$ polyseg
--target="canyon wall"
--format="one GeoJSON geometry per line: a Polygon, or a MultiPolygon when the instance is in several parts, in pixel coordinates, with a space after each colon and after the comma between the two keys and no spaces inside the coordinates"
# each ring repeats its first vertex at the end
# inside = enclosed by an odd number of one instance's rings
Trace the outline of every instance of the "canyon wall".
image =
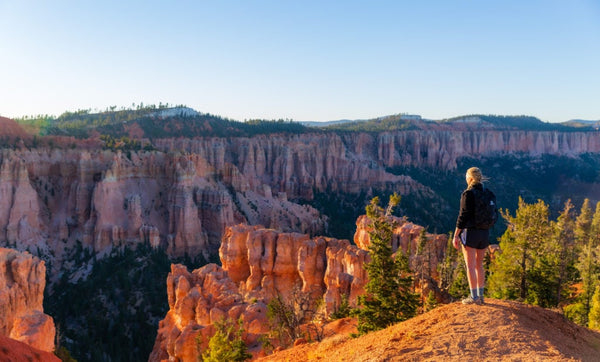
{"type": "Polygon", "coordinates": [[[500,130],[487,129],[483,130],[418,130],[372,133],[349,132],[340,135],[332,133],[293,135],[295,136],[272,135],[249,138],[163,139],[155,141],[156,146],[164,150],[180,150],[204,155],[210,163],[218,167],[219,163],[229,162],[235,165],[246,175],[252,175],[254,179],[272,180],[271,185],[275,190],[287,192],[291,195],[302,195],[312,188],[323,191],[329,188],[334,191],[356,192],[365,181],[370,181],[375,187],[380,188],[389,182],[402,183],[411,181],[401,178],[397,179],[384,172],[385,167],[403,166],[430,167],[445,170],[456,168],[458,158],[466,156],[486,156],[498,154],[524,154],[535,156],[544,154],[565,155],[576,155],[589,152],[600,152],[600,132],[575,132],[500,130]],[[330,184],[333,179],[337,185],[330,184]]]}
{"type": "Polygon", "coordinates": [[[28,253],[19,252],[11,249],[0,248],[0,334],[25,343],[40,350],[52,352],[54,348],[55,326],[52,318],[43,312],[43,295],[46,282],[46,270],[44,262],[28,253]]]}
{"type": "Polygon", "coordinates": [[[600,132],[584,132],[416,130],[378,133],[320,133],[297,135],[273,135],[244,138],[160,139],[152,141],[161,151],[112,151],[69,149],[3,149],[0,154],[0,244],[59,258],[78,240],[101,256],[113,247],[144,242],[163,247],[173,256],[208,256],[216,252],[226,227],[242,222],[286,231],[318,235],[327,230],[327,220],[312,207],[299,204],[313,199],[316,193],[370,194],[374,191],[435,196],[432,190],[408,176],[392,174],[386,171],[389,167],[408,166],[454,169],[460,157],[516,153],[535,155],[545,154],[576,155],[587,152],[600,152],[600,132]]]}
{"type": "MultiPolygon", "coordinates": [[[[214,331],[214,323],[225,318],[236,320],[241,319],[246,332],[245,340],[250,349],[260,349],[260,336],[269,332],[266,313],[268,303],[279,294],[285,301],[294,300],[300,293],[313,301],[323,300],[326,315],[335,312],[346,296],[351,306],[356,306],[357,297],[363,293],[368,276],[362,265],[369,260],[367,251],[361,248],[368,248],[368,220],[362,216],[357,223],[359,230],[355,239],[360,248],[351,244],[347,241],[295,233],[284,233],[259,226],[238,225],[227,228],[219,251],[222,267],[212,264],[190,272],[182,265],[172,265],[167,281],[169,311],[160,323],[157,337],[150,361],[157,361],[166,359],[178,361],[193,360],[198,357],[198,339],[202,350],[207,347],[207,343],[214,331]]],[[[423,228],[398,218],[393,241],[395,248],[403,248],[405,252],[413,250],[416,257],[423,228]]],[[[428,267],[433,271],[442,259],[447,242],[447,236],[426,233],[424,240],[432,254],[428,267]]],[[[413,256],[413,262],[419,261],[413,256]]]]}
{"type": "Polygon", "coordinates": [[[248,179],[233,164],[225,163],[217,170],[200,155],[156,152],[124,152],[45,149],[20,151],[2,150],[0,161],[0,244],[60,259],[64,252],[78,241],[101,256],[115,247],[145,242],[165,248],[171,256],[208,256],[215,253],[226,226],[244,222],[311,234],[323,233],[327,222],[314,208],[289,201],[284,193],[273,194],[269,186],[262,183],[250,188],[248,179]]]}

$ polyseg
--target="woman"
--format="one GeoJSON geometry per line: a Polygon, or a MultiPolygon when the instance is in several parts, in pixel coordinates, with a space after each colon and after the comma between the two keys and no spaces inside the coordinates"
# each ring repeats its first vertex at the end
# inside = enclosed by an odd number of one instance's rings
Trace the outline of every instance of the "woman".
{"type": "MultiPolygon", "coordinates": [[[[466,265],[468,281],[470,289],[470,296],[461,301],[464,304],[470,304],[474,303],[480,305],[484,303],[484,295],[485,275],[483,264],[486,249],[490,246],[489,237],[489,229],[479,229],[475,227],[475,222],[474,218],[476,205],[474,191],[476,188],[483,193],[483,182],[487,180],[482,174],[479,168],[475,167],[471,167],[466,174],[467,189],[462,193],[460,203],[460,211],[456,225],[453,242],[453,245],[457,250],[462,243],[462,250],[466,265]]],[[[494,245],[491,250],[494,251],[498,246],[494,245]]]]}

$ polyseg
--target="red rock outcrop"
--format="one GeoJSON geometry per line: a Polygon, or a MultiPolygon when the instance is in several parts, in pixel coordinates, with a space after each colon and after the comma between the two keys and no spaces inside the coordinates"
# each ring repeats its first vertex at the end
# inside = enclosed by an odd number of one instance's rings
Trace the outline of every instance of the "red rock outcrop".
{"type": "Polygon", "coordinates": [[[237,225],[228,229],[223,239],[219,252],[223,267],[247,298],[258,298],[267,301],[279,294],[286,298],[299,286],[301,292],[311,294],[315,300],[325,296],[327,314],[333,312],[340,302],[342,295],[351,296],[351,302],[355,302],[355,296],[362,293],[367,278],[362,266],[367,257],[367,253],[351,245],[348,241],[322,237],[311,238],[307,235],[292,233],[283,233],[256,226],[237,225]]]}
{"type": "Polygon", "coordinates": [[[165,318],[160,322],[158,335],[150,360],[170,359],[183,361],[198,357],[197,338],[206,343],[214,331],[212,324],[224,318],[241,319],[246,332],[245,339],[250,346],[256,345],[259,337],[269,331],[266,314],[268,302],[279,293],[286,299],[298,290],[311,296],[312,300],[325,299],[327,313],[331,313],[337,308],[344,294],[350,296],[350,303],[355,304],[357,295],[362,293],[366,275],[362,265],[367,257],[367,252],[350,245],[348,241],[321,237],[310,238],[307,234],[284,233],[258,226],[238,225],[227,229],[220,250],[223,268],[211,263],[190,273],[182,265],[173,265],[167,280],[167,289],[170,309],[165,318]]]}
{"type": "Polygon", "coordinates": [[[28,253],[19,252],[11,249],[0,248],[0,334],[25,343],[44,351],[54,351],[55,326],[51,317],[43,313],[43,296],[46,280],[46,271],[44,262],[28,253]]]}

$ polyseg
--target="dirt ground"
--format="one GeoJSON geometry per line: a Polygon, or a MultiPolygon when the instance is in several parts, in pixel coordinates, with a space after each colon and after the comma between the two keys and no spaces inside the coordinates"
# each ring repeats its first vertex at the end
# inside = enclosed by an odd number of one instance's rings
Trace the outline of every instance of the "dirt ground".
{"type": "Polygon", "coordinates": [[[260,361],[455,361],[600,361],[600,333],[576,325],[557,312],[516,302],[490,299],[486,299],[486,304],[481,306],[456,303],[441,306],[429,312],[383,330],[357,338],[351,338],[348,333],[355,328],[355,322],[342,321],[341,333],[327,338],[320,343],[304,344],[258,359],[260,361]]]}

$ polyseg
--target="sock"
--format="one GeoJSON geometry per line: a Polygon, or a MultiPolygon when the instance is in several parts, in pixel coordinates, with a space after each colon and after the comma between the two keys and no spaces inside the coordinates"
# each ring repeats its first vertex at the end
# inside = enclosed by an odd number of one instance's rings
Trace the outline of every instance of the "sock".
{"type": "Polygon", "coordinates": [[[481,298],[485,297],[484,296],[484,287],[480,287],[482,288],[477,288],[477,295],[481,298]]]}
{"type": "Polygon", "coordinates": [[[470,293],[472,298],[475,299],[477,298],[477,293],[478,289],[470,289],[470,293]]]}

